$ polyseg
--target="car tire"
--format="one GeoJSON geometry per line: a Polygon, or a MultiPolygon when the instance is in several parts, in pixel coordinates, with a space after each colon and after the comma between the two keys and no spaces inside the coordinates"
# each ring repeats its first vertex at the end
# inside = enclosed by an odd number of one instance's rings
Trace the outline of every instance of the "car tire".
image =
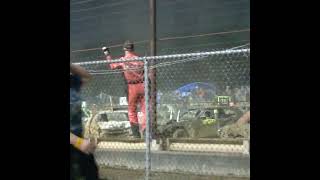
{"type": "Polygon", "coordinates": [[[174,138],[187,138],[188,136],[187,132],[183,129],[179,129],[175,130],[172,136],[174,138]]]}

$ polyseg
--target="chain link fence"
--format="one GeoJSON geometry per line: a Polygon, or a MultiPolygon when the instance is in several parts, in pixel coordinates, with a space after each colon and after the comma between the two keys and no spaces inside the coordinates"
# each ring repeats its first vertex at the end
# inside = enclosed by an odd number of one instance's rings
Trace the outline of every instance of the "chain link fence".
{"type": "MultiPolygon", "coordinates": [[[[163,41],[159,40],[158,44],[157,55],[165,55],[180,54],[194,52],[202,52],[221,51],[226,49],[239,48],[239,47],[244,48],[250,48],[250,42],[249,38],[230,41],[221,41],[221,39],[212,37],[205,37],[201,38],[210,42],[203,42],[200,40],[191,43],[186,39],[178,39],[173,41],[179,46],[172,47],[172,42],[163,41]]],[[[94,61],[98,59],[102,60],[106,58],[104,56],[101,52],[101,48],[91,48],[93,49],[88,49],[71,51],[70,56],[72,62],[83,62],[94,61]]],[[[141,41],[135,42],[135,50],[139,55],[144,56],[149,56],[150,48],[147,40],[141,41]]],[[[106,44],[105,46],[112,48],[112,54],[118,56],[122,55],[123,51],[122,48],[123,44],[119,44],[113,45],[106,44]]]]}
{"type": "Polygon", "coordinates": [[[145,169],[145,179],[157,179],[154,175],[160,172],[179,172],[203,175],[233,175],[241,177],[249,177],[250,171],[249,155],[250,129],[250,73],[250,49],[228,49],[224,50],[184,54],[178,54],[143,57],[127,60],[115,59],[111,61],[104,60],[83,62],[78,63],[89,71],[95,77],[83,88],[83,110],[85,115],[83,119],[86,137],[97,138],[99,143],[96,155],[98,164],[102,167],[125,167],[129,169],[145,169]],[[132,79],[139,79],[139,82],[129,82],[128,77],[132,79]],[[111,64],[118,65],[118,68],[112,68],[111,64]]]}

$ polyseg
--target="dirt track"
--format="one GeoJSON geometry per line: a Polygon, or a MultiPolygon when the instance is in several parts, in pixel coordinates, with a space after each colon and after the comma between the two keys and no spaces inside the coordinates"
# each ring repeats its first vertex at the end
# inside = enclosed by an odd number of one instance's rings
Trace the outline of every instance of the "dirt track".
{"type": "MultiPolygon", "coordinates": [[[[222,177],[212,176],[194,175],[182,173],[152,173],[150,179],[153,180],[247,180],[251,179],[247,177],[222,177]]],[[[143,180],[144,178],[144,172],[140,170],[130,170],[122,169],[100,167],[100,173],[102,180],[143,180]]]]}

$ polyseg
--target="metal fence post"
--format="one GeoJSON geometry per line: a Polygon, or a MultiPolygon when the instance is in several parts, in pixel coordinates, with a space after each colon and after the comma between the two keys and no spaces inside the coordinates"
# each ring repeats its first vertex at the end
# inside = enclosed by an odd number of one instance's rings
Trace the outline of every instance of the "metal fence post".
{"type": "Polygon", "coordinates": [[[145,180],[149,180],[151,166],[150,147],[150,125],[149,108],[149,80],[148,73],[149,75],[148,68],[148,61],[145,57],[144,62],[144,82],[145,100],[145,106],[146,110],[145,111],[146,125],[145,140],[146,146],[145,165],[145,180]]]}

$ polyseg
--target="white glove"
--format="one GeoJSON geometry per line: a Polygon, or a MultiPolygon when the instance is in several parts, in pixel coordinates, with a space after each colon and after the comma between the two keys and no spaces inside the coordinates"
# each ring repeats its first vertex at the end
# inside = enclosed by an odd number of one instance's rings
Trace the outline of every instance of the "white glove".
{"type": "Polygon", "coordinates": [[[110,49],[106,47],[102,47],[102,51],[103,51],[105,55],[109,55],[110,53],[110,49]]]}

